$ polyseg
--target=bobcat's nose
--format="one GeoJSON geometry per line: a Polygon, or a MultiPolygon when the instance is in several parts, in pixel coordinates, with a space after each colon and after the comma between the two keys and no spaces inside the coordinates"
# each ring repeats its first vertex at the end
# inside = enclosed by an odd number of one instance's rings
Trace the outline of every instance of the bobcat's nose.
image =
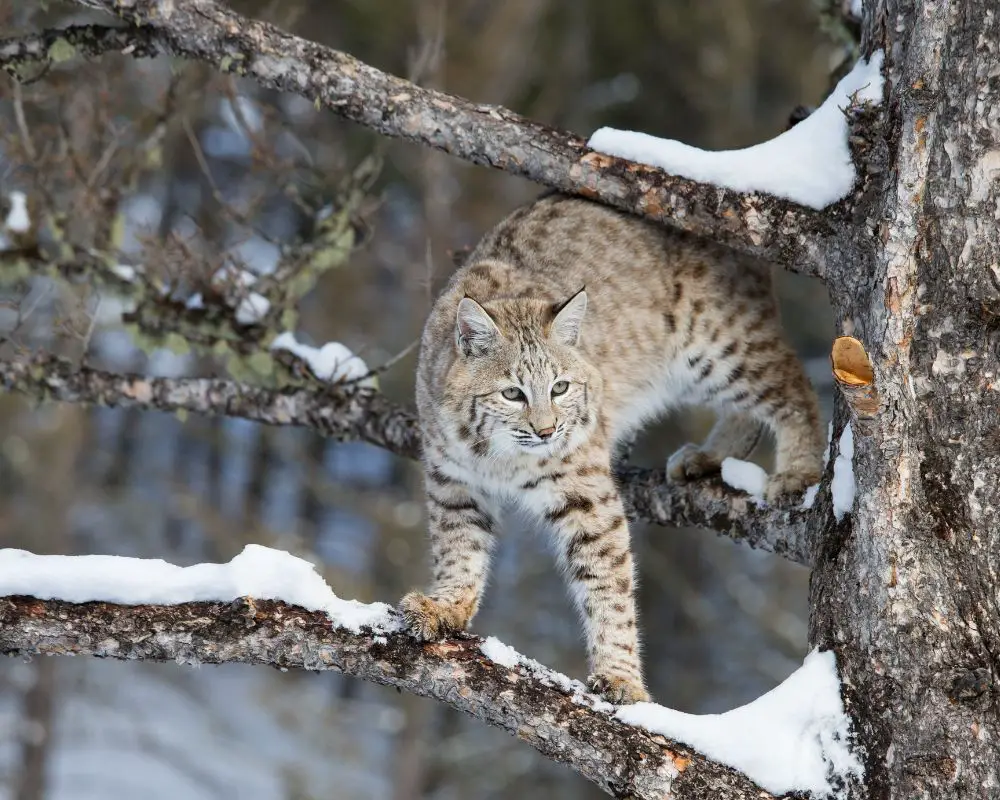
{"type": "Polygon", "coordinates": [[[553,435],[556,430],[554,426],[550,426],[542,429],[536,430],[536,434],[540,439],[545,440],[549,439],[553,435]]]}

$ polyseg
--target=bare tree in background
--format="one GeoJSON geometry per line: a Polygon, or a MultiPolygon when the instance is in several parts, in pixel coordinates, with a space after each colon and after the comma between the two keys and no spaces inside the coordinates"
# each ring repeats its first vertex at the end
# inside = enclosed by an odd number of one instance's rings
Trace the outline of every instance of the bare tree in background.
{"type": "MultiPolygon", "coordinates": [[[[140,336],[167,335],[225,357],[231,379],[153,378],[90,367],[83,352],[22,351],[0,363],[0,384],[8,391],[70,402],[241,418],[377,444],[405,457],[418,455],[419,433],[412,415],[377,392],[322,385],[300,369],[261,355],[276,330],[294,324],[300,299],[358,235],[356,217],[372,172],[370,160],[344,173],[333,207],[300,197],[304,232],[275,271],[252,285],[268,305],[248,324],[240,309],[263,307],[238,280],[222,281],[196,239],[171,241],[158,260],[122,264],[115,218],[122,191],[141,178],[144,160],[170,157],[162,137],[210,78],[204,66],[171,75],[161,98],[126,127],[110,118],[90,124],[100,105],[46,108],[37,120],[24,113],[23,93],[58,63],[118,51],[133,57],[175,55],[306,99],[364,126],[658,220],[826,281],[842,333],[856,337],[866,350],[837,410],[837,430],[855,418],[858,495],[852,514],[836,521],[827,481],[813,508],[759,508],[715,481],[680,488],[666,483],[662,470],[625,469],[621,477],[635,519],[710,528],[811,567],[809,643],[835,651],[866,772],[864,783],[844,789],[850,796],[880,798],[982,798],[996,794],[1000,727],[995,676],[1000,663],[1000,457],[997,446],[1000,292],[998,201],[1000,18],[972,0],[866,0],[860,50],[886,52],[887,97],[880,111],[851,107],[853,152],[862,177],[852,197],[820,213],[766,196],[726,191],[590,152],[578,136],[381,73],[347,55],[240,16],[210,0],[88,0],[86,5],[118,14],[129,26],[93,25],[37,32],[0,43],[0,62],[25,85],[14,93],[16,157],[51,178],[29,198],[38,229],[10,231],[12,261],[28,275],[41,269],[134,296],[127,318],[140,336]]],[[[381,643],[371,634],[329,630],[317,616],[275,603],[128,608],[8,598],[0,602],[0,649],[10,653],[78,653],[161,660],[238,661],[311,669],[334,669],[432,697],[510,731],[618,797],[768,797],[748,779],[690,749],[575,705],[562,692],[525,677],[512,694],[509,671],[487,661],[470,638],[419,647],[401,635],[381,643]]],[[[198,228],[253,215],[277,186],[262,186],[238,202],[223,196],[195,147],[191,170],[219,206],[198,228]]],[[[86,346],[96,309],[65,316],[86,346]]],[[[258,129],[235,105],[233,114],[251,139],[258,129]]],[[[291,151],[281,171],[311,169],[291,151]]],[[[89,65],[99,93],[102,71],[89,65]]]]}

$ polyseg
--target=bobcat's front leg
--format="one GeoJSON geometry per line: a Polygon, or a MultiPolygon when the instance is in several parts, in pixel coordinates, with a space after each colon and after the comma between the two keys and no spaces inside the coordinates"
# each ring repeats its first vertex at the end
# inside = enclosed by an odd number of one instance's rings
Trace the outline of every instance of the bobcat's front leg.
{"type": "Polygon", "coordinates": [[[584,465],[568,470],[566,476],[545,499],[544,516],[554,526],[570,590],[584,620],[591,671],[590,687],[614,703],[631,703],[650,699],[642,677],[634,596],[634,569],[629,543],[629,533],[622,502],[606,464],[584,465]]]}
{"type": "Polygon", "coordinates": [[[426,472],[426,482],[430,546],[432,561],[432,581],[426,593],[412,592],[401,598],[400,609],[410,633],[422,640],[436,640],[465,629],[477,611],[487,576],[495,522],[482,500],[476,498],[468,486],[444,474],[428,460],[426,472]]]}

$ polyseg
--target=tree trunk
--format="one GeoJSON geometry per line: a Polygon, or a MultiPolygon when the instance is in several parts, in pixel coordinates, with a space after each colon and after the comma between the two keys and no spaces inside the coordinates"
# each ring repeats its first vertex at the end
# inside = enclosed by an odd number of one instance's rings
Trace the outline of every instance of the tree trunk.
{"type": "Polygon", "coordinates": [[[871,144],[873,174],[856,214],[858,256],[829,287],[843,331],[862,340],[871,356],[882,405],[870,437],[855,436],[855,470],[858,492],[853,514],[837,526],[830,520],[811,581],[811,641],[836,649],[858,735],[867,752],[867,795],[872,798],[983,798],[1000,796],[1000,732],[995,677],[1000,661],[1000,609],[997,592],[1000,557],[1000,482],[997,332],[1000,309],[1000,234],[996,178],[1000,173],[1000,29],[996,8],[969,0],[866,0],[865,48],[886,50],[887,101],[883,126],[871,144]]]}
{"type": "Polygon", "coordinates": [[[56,661],[43,657],[33,664],[34,682],[24,695],[21,713],[21,745],[18,760],[18,770],[14,776],[13,800],[44,800],[46,796],[47,772],[52,749],[53,708],[56,690],[56,661]]]}

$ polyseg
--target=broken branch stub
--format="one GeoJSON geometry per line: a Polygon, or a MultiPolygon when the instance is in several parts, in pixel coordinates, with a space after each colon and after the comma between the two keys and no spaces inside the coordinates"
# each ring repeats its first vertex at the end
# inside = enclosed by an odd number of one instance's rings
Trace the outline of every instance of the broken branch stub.
{"type": "Polygon", "coordinates": [[[873,431],[880,404],[880,397],[874,382],[874,375],[870,359],[860,341],[850,336],[842,336],[835,339],[831,352],[832,371],[836,383],[849,408],[855,430],[863,435],[870,435],[873,431]]]}

